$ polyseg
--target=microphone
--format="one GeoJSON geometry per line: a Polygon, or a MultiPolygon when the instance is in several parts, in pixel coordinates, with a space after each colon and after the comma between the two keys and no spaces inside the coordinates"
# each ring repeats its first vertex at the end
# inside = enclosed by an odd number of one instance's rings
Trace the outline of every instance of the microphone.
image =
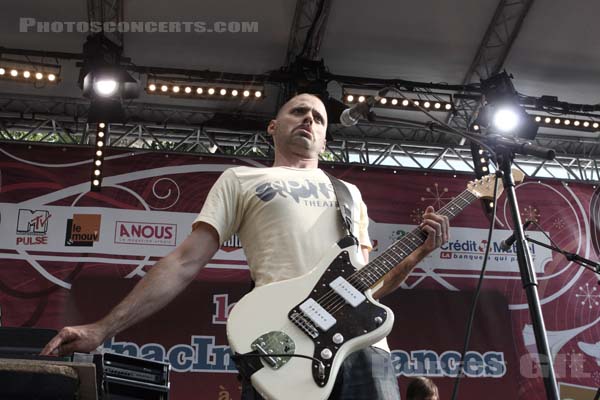
{"type": "Polygon", "coordinates": [[[366,118],[368,114],[373,107],[387,92],[389,88],[384,88],[378,92],[375,96],[371,97],[367,97],[364,102],[360,102],[356,104],[351,107],[346,109],[341,113],[340,118],[340,122],[343,126],[348,127],[353,126],[357,124],[361,118],[366,118]]]}
{"type": "MultiPolygon", "coordinates": [[[[500,242],[500,249],[504,251],[508,251],[512,246],[516,240],[516,237],[514,233],[511,235],[506,239],[500,242]]],[[[533,221],[529,220],[523,224],[523,230],[525,230],[531,225],[533,221]]]]}

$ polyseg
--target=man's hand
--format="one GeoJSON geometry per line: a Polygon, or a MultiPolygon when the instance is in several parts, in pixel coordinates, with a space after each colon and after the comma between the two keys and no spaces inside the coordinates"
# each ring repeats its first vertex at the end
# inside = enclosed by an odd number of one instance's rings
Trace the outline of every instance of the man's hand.
{"type": "Polygon", "coordinates": [[[423,249],[428,254],[449,240],[449,222],[448,217],[437,214],[432,206],[428,206],[423,215],[423,221],[420,226],[421,229],[429,235],[423,245],[423,249]]]}
{"type": "Polygon", "coordinates": [[[106,337],[107,332],[101,324],[98,322],[92,324],[77,326],[65,327],[46,345],[40,354],[46,356],[51,355],[64,356],[76,352],[89,352],[95,349],[102,344],[106,337]]]}

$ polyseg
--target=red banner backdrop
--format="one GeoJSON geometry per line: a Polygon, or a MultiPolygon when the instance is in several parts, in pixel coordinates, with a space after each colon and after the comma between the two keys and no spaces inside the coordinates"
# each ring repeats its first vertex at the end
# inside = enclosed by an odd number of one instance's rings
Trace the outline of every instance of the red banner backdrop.
{"type": "MultiPolygon", "coordinates": [[[[94,321],[114,306],[153,265],[186,237],[211,185],[224,169],[238,165],[262,166],[251,160],[152,153],[110,152],[105,163],[102,193],[89,192],[91,156],[81,149],[0,144],[0,303],[3,326],[31,326],[55,328],[94,321]]],[[[395,371],[403,391],[412,376],[429,376],[439,385],[442,399],[450,396],[473,294],[483,259],[489,223],[477,202],[452,221],[451,241],[418,265],[401,289],[382,300],[395,311],[396,325],[389,338],[395,371]]],[[[105,349],[172,363],[172,399],[238,399],[239,385],[226,341],[225,322],[230,308],[249,288],[247,265],[237,237],[227,241],[194,283],[169,306],[151,318],[105,342],[105,349]]],[[[535,360],[535,342],[514,250],[502,251],[498,243],[511,233],[509,212],[503,196],[498,202],[498,221],[467,359],[466,376],[460,387],[461,398],[518,399],[542,399],[546,396],[535,360]]],[[[545,321],[563,399],[591,399],[600,385],[600,298],[596,275],[535,244],[532,249],[545,321]]],[[[420,222],[421,213],[429,204],[438,209],[464,190],[471,176],[338,166],[329,172],[358,186],[368,206],[374,257],[420,222]]],[[[536,220],[545,232],[535,229],[530,236],[546,241],[545,234],[564,249],[592,259],[598,259],[599,195],[591,185],[528,180],[517,188],[523,220],[536,220]]]]}

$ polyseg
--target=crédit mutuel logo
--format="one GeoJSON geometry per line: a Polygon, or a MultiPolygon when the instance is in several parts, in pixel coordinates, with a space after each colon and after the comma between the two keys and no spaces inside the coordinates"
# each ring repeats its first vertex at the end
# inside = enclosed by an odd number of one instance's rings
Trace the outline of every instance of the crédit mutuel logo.
{"type": "Polygon", "coordinates": [[[47,234],[48,230],[49,220],[51,216],[50,212],[46,210],[39,210],[19,209],[18,213],[16,233],[16,245],[42,245],[47,244],[48,238],[47,234]]]}
{"type": "Polygon", "coordinates": [[[92,247],[94,243],[99,241],[101,221],[101,215],[97,214],[73,214],[72,219],[67,219],[65,243],[65,246],[71,246],[92,247]]]}
{"type": "Polygon", "coordinates": [[[164,223],[141,222],[121,221],[116,221],[115,230],[115,238],[114,243],[119,244],[147,245],[176,246],[177,229],[177,225],[164,223]]]}

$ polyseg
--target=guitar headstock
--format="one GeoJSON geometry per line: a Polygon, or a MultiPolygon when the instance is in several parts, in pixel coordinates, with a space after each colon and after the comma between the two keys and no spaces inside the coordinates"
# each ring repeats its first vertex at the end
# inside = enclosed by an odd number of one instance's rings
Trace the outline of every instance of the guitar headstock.
{"type": "MultiPolygon", "coordinates": [[[[466,189],[479,198],[484,199],[493,200],[494,189],[495,181],[495,174],[490,174],[475,181],[469,182],[466,189]]],[[[524,178],[524,173],[520,170],[516,168],[512,168],[512,172],[515,183],[518,184],[522,182],[524,178]]],[[[503,191],[503,183],[501,179],[498,182],[498,189],[497,196],[499,197],[503,191]]]]}

